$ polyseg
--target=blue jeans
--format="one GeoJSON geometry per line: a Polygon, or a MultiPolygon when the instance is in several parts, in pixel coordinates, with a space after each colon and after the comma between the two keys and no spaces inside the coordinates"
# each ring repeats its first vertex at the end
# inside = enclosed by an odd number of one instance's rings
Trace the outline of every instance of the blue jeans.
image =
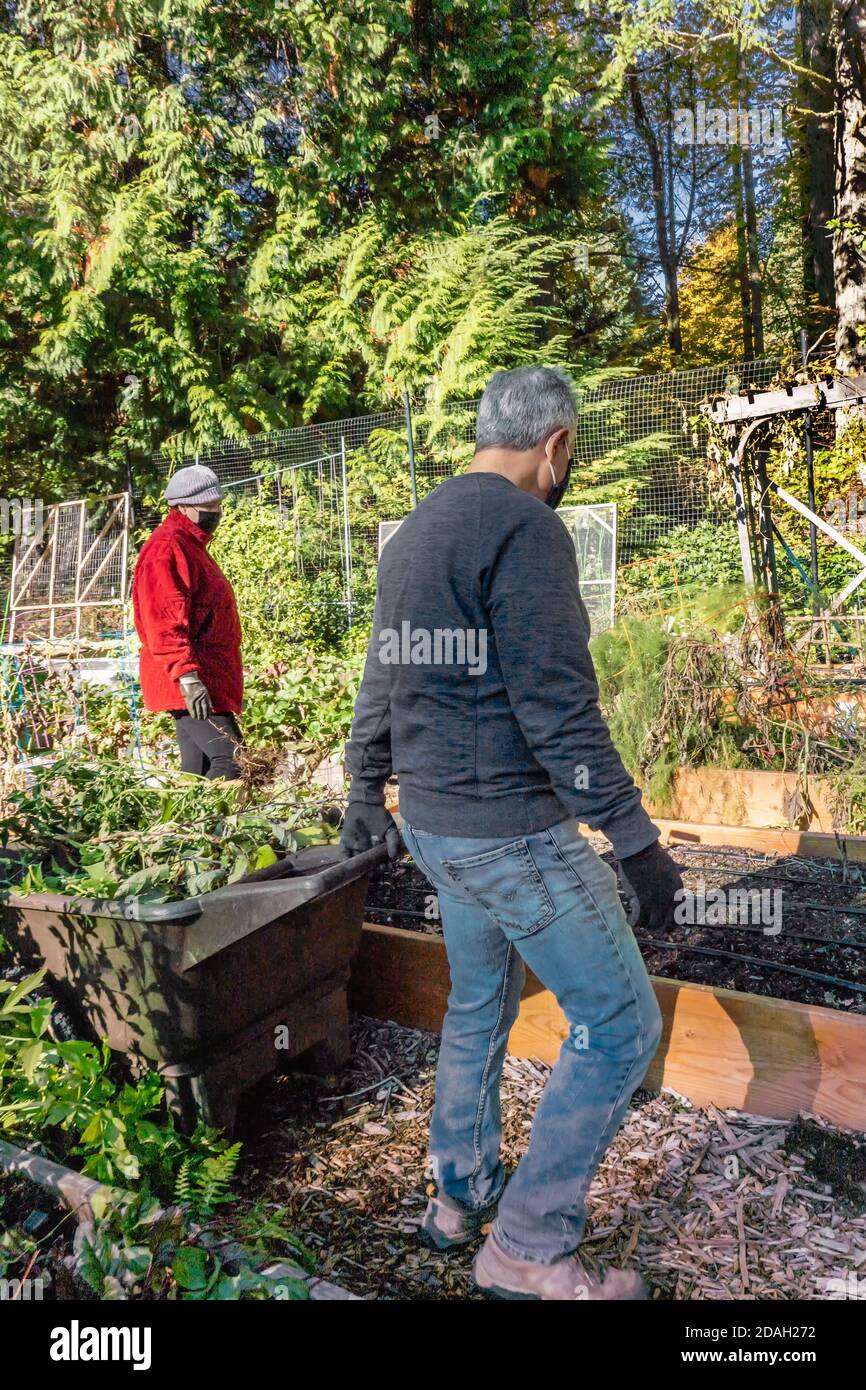
{"type": "Polygon", "coordinates": [[[429,1144],[434,1176],[443,1192],[474,1210],[499,1201],[494,1233],[506,1252],[545,1264],[576,1250],[584,1231],[586,1194],[593,1176],[656,1050],[661,1034],[661,1017],[648,974],[618,898],[616,874],[600,859],[570,819],[520,839],[453,838],[425,833],[403,823],[403,836],[413,858],[437,892],[451,975],[451,987],[438,1064],[429,1144]],[[524,961],[555,996],[570,1028],[538,1105],[528,1148],[506,1187],[501,1157],[500,1081],[508,1034],[516,1017],[525,976],[524,961]]]}

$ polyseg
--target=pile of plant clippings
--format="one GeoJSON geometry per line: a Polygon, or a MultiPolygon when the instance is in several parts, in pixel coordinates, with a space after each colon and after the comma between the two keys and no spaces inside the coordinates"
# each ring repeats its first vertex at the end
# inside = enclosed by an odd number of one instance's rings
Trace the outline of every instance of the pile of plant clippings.
{"type": "Polygon", "coordinates": [[[844,833],[860,833],[866,826],[866,763],[863,752],[863,728],[843,696],[856,689],[819,676],[785,636],[780,610],[770,605],[754,616],[744,596],[736,590],[713,589],[654,614],[626,617],[595,637],[591,646],[602,708],[623,761],[661,814],[665,814],[677,770],[705,766],[798,772],[801,777],[822,776],[830,783],[835,825],[844,833]]]}
{"type": "Polygon", "coordinates": [[[16,893],[61,892],[96,898],[134,897],[159,902],[192,896],[217,889],[308,845],[329,843],[337,837],[333,816],[324,801],[302,793],[298,788],[258,790],[243,782],[211,781],[187,774],[148,768],[106,758],[84,759],[70,752],[37,772],[32,785],[11,793],[0,833],[0,848],[13,847],[16,858],[0,859],[0,876],[16,893]]]}

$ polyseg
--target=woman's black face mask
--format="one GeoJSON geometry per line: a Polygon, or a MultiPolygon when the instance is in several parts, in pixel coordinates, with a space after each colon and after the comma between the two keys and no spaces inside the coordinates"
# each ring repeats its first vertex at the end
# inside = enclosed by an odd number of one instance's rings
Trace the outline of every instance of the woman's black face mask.
{"type": "Polygon", "coordinates": [[[554,483],[545,499],[546,504],[554,510],[559,506],[566,492],[574,459],[569,457],[566,470],[561,482],[557,483],[553,467],[548,459],[548,463],[554,483]]]}
{"type": "Polygon", "coordinates": [[[197,517],[197,525],[207,533],[212,534],[216,529],[221,519],[221,512],[217,511],[207,511],[199,510],[197,517]]]}

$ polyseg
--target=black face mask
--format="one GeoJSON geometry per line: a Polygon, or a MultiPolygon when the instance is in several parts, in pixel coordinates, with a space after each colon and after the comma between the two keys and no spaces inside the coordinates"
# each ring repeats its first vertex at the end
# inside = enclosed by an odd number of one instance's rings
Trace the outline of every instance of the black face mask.
{"type": "MultiPolygon", "coordinates": [[[[563,479],[558,483],[554,483],[545,499],[545,503],[554,510],[559,506],[564,496],[568,486],[572,466],[574,461],[572,457],[569,457],[566,470],[563,479]]],[[[552,466],[548,460],[548,465],[555,479],[555,474],[552,466]]]]}
{"type": "Polygon", "coordinates": [[[203,530],[209,534],[213,534],[217,528],[221,519],[221,513],[213,511],[204,511],[200,510],[198,513],[196,524],[203,530]]]}

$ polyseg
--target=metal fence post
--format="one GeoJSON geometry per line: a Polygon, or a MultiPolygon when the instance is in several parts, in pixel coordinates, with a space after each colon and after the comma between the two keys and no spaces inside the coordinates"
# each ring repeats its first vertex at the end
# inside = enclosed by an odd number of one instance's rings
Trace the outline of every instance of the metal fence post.
{"type": "Polygon", "coordinates": [[[417,490],[412,419],[411,404],[408,389],[404,387],[403,394],[404,408],[408,448],[408,453],[410,476],[411,502],[413,509],[417,504],[417,490]]]}
{"type": "Polygon", "coordinates": [[[351,535],[349,516],[347,468],[345,437],[341,435],[342,495],[344,522],[345,548],[345,569],[348,628],[352,630],[353,618],[352,572],[351,535]]]}
{"type": "Polygon", "coordinates": [[[135,506],[134,483],[129,449],[128,444],[124,441],[123,448],[123,454],[125,477],[124,481],[129,497],[130,519],[132,525],[135,525],[135,506]]]}
{"type": "MultiPolygon", "coordinates": [[[[808,500],[809,509],[814,513],[816,509],[814,464],[813,457],[812,412],[808,409],[805,414],[804,421],[808,500]]],[[[817,527],[810,521],[810,557],[813,588],[812,603],[814,613],[820,612],[820,591],[817,544],[817,527]]],[[[808,364],[808,336],[806,330],[801,330],[800,336],[802,365],[805,370],[808,364]]]]}

